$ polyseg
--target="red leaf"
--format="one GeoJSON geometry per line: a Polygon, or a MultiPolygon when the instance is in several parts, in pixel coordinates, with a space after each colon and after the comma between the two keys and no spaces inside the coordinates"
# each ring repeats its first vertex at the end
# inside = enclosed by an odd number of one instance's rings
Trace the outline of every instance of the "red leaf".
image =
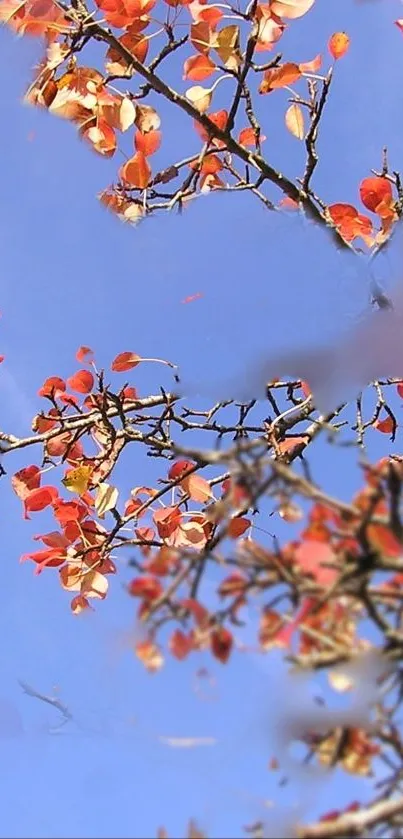
{"type": "Polygon", "coordinates": [[[136,150],[146,156],[152,155],[160,148],[162,135],[161,131],[157,130],[152,130],[146,133],[142,133],[138,129],[135,134],[134,141],[136,150]]]}
{"type": "Polygon", "coordinates": [[[211,649],[213,654],[220,662],[224,664],[228,661],[233,645],[233,636],[226,628],[222,627],[214,631],[211,636],[211,649]]]}
{"type": "Polygon", "coordinates": [[[58,490],[52,486],[46,486],[33,489],[24,497],[24,518],[29,519],[29,512],[38,512],[53,504],[58,497],[58,490]]]}
{"type": "Polygon", "coordinates": [[[392,187],[389,181],[382,177],[375,176],[364,179],[360,185],[360,197],[362,202],[366,208],[373,212],[377,212],[377,207],[384,201],[389,202],[392,198],[392,187]]]}
{"type": "Polygon", "coordinates": [[[134,353],[128,352],[123,352],[116,357],[112,363],[111,367],[112,371],[117,372],[125,372],[136,367],[141,360],[140,356],[134,353]]]}
{"type": "Polygon", "coordinates": [[[80,346],[76,353],[76,360],[80,363],[86,362],[88,363],[92,361],[94,356],[92,349],[86,346],[80,346]]]}
{"type": "Polygon", "coordinates": [[[18,497],[23,501],[27,496],[31,490],[36,489],[40,486],[41,474],[39,467],[35,465],[30,465],[18,471],[11,479],[11,483],[14,490],[18,497]]]}
{"type": "Polygon", "coordinates": [[[179,660],[183,660],[189,653],[193,647],[193,642],[191,638],[183,633],[181,630],[175,630],[171,636],[169,643],[169,647],[173,655],[179,660]]]}
{"type": "Polygon", "coordinates": [[[233,596],[235,597],[243,593],[248,580],[240,571],[235,571],[222,581],[218,589],[218,593],[220,597],[233,596]]]}
{"type": "Polygon", "coordinates": [[[175,480],[179,478],[182,474],[188,471],[196,466],[196,464],[188,460],[179,460],[172,464],[168,472],[168,476],[169,480],[175,480]]]}
{"type": "Polygon", "coordinates": [[[383,433],[388,434],[393,434],[395,430],[395,424],[392,417],[388,416],[382,420],[376,420],[373,425],[374,428],[383,433]]]}
{"type": "Polygon", "coordinates": [[[321,585],[327,586],[331,584],[337,576],[338,572],[335,568],[326,567],[324,563],[335,562],[335,555],[330,545],[321,541],[311,540],[307,540],[300,543],[296,548],[294,552],[294,559],[304,573],[308,573],[321,585]]]}
{"type": "Polygon", "coordinates": [[[32,560],[38,565],[34,573],[39,574],[46,567],[57,567],[65,563],[67,556],[66,550],[58,548],[53,548],[29,553],[22,555],[20,561],[23,562],[27,560],[32,560]]]}
{"type": "Polygon", "coordinates": [[[251,525],[251,523],[249,519],[241,517],[236,517],[231,520],[229,524],[228,531],[228,536],[235,539],[241,536],[248,530],[251,525]]]}
{"type": "Polygon", "coordinates": [[[171,507],[167,507],[156,510],[153,514],[153,519],[159,534],[162,539],[167,539],[177,530],[180,525],[181,519],[181,514],[179,508],[171,505],[171,507]]]}
{"type": "Polygon", "coordinates": [[[58,499],[54,504],[54,517],[63,525],[68,522],[73,521],[78,521],[84,518],[87,513],[87,507],[83,504],[77,501],[70,501],[66,502],[60,499],[58,499]]]}
{"type": "Polygon", "coordinates": [[[94,378],[93,374],[89,371],[85,370],[80,370],[67,380],[66,384],[74,391],[79,393],[86,394],[90,393],[94,385],[94,378]]]}
{"type": "Polygon", "coordinates": [[[63,379],[59,377],[54,376],[47,379],[39,390],[38,393],[39,396],[46,397],[58,398],[58,396],[66,390],[66,385],[63,379]]]}
{"type": "Polygon", "coordinates": [[[152,602],[160,597],[163,591],[163,588],[159,580],[151,576],[145,576],[141,577],[138,577],[131,581],[128,586],[128,592],[133,596],[141,597],[148,602],[152,602]]]}
{"type": "MultiPolygon", "coordinates": [[[[256,146],[256,135],[254,129],[251,127],[247,127],[242,129],[239,135],[238,140],[239,144],[246,147],[249,146],[256,146]]],[[[263,135],[260,135],[259,139],[262,143],[267,138],[263,135]]]]}

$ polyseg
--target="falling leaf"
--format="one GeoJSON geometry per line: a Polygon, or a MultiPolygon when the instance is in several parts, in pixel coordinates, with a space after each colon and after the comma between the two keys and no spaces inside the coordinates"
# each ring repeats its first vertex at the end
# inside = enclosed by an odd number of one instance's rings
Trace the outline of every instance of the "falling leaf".
{"type": "Polygon", "coordinates": [[[328,44],[328,48],[330,53],[335,60],[337,60],[344,56],[348,49],[350,44],[350,39],[348,35],[344,32],[338,32],[333,34],[329,40],[328,44]]]}
{"type": "Polygon", "coordinates": [[[66,475],[61,481],[67,490],[74,492],[81,496],[87,491],[91,480],[92,471],[92,467],[87,465],[83,465],[73,469],[69,470],[66,475]]]}
{"type": "Polygon", "coordinates": [[[287,110],[285,116],[285,123],[287,128],[293,136],[300,140],[303,140],[305,134],[303,113],[301,107],[297,104],[292,104],[287,110]]]}
{"type": "Polygon", "coordinates": [[[119,493],[117,489],[107,483],[100,483],[97,490],[95,501],[95,509],[100,518],[104,518],[105,513],[116,507],[119,493]]]}
{"type": "Polygon", "coordinates": [[[187,304],[203,297],[203,295],[201,292],[197,292],[194,294],[186,297],[180,302],[183,304],[187,304]]]}

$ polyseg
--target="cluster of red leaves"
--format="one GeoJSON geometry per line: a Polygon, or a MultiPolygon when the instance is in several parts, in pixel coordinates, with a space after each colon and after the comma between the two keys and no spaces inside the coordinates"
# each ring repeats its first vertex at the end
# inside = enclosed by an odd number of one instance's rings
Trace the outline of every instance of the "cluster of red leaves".
{"type": "MultiPolygon", "coordinates": [[[[115,573],[113,525],[132,529],[132,538],[141,556],[136,576],[127,585],[128,594],[139,600],[138,618],[143,622],[168,603],[190,626],[174,630],[169,645],[172,655],[183,660],[191,651],[209,648],[218,660],[226,662],[234,645],[233,634],[207,607],[187,594],[186,583],[169,593],[170,582],[182,574],[194,557],[202,555],[219,528],[224,528],[224,537],[237,541],[236,555],[251,560],[221,580],[216,591],[224,603],[228,621],[236,621],[239,612],[258,588],[270,588],[283,582],[279,567],[299,581],[305,580],[305,595],[295,612],[287,617],[269,606],[262,609],[259,637],[261,647],[266,650],[274,645],[288,648],[297,635],[300,656],[322,650],[322,634],[330,634],[341,646],[356,644],[356,611],[349,598],[329,599],[319,605],[322,596],[337,580],[347,563],[360,557],[363,549],[359,536],[361,520],[369,513],[388,520],[388,477],[391,466],[388,459],[365,471],[366,487],[353,499],[352,512],[346,515],[322,503],[314,503],[300,537],[273,553],[252,538],[252,520],[247,515],[252,503],[248,488],[239,481],[224,480],[217,496],[195,462],[183,459],[172,463],[163,482],[173,492],[170,505],[163,504],[161,491],[146,486],[134,487],[121,509],[117,490],[104,480],[111,473],[124,444],[112,441],[98,421],[106,404],[102,387],[95,393],[95,382],[100,379],[91,349],[82,346],[77,353],[77,362],[86,365],[65,380],[54,375],[45,381],[38,393],[52,404],[50,410],[34,418],[34,430],[47,436],[44,442],[45,460],[55,466],[68,465],[60,484],[76,498],[68,501],[54,484],[42,484],[42,471],[37,465],[29,465],[13,475],[12,486],[22,502],[24,518],[46,509],[52,513],[57,528],[34,538],[45,546],[21,557],[35,562],[35,572],[57,567],[62,588],[74,594],[72,609],[75,614],[89,607],[90,598],[104,598],[108,590],[107,575],[115,573]],[[63,427],[64,420],[75,410],[95,417],[80,440],[63,427]],[[100,445],[100,456],[86,455],[84,441],[92,437],[100,445]],[[254,577],[256,566],[262,569],[264,580],[254,577]],[[109,528],[103,523],[108,513],[113,521],[109,528]]],[[[366,541],[372,552],[393,558],[401,555],[402,544],[388,525],[369,523],[366,528],[366,541]]],[[[163,662],[161,653],[153,637],[141,643],[137,654],[153,670],[163,662]]],[[[117,373],[135,369],[143,359],[134,352],[119,353],[110,366],[117,373]]],[[[125,385],[116,399],[139,401],[136,389],[125,385]]],[[[393,461],[393,467],[403,479],[402,463],[393,461]]],[[[388,580],[387,586],[395,585],[396,575],[388,580]]]]}
{"type": "Polygon", "coordinates": [[[381,232],[374,236],[373,223],[370,217],[361,214],[353,205],[342,203],[332,204],[327,208],[331,219],[345,240],[349,242],[360,236],[369,247],[380,243],[390,232],[392,226],[397,219],[396,202],[393,196],[392,185],[387,176],[373,176],[362,180],[359,187],[360,199],[365,208],[378,216],[381,223],[381,232]]]}

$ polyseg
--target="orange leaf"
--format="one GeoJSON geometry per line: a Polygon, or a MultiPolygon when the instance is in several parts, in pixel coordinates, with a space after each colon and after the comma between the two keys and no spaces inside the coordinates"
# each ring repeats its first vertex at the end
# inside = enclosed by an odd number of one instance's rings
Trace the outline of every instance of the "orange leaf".
{"type": "Polygon", "coordinates": [[[275,89],[281,88],[285,86],[289,86],[300,78],[302,74],[300,68],[297,64],[289,62],[272,69],[267,70],[259,87],[259,93],[264,94],[268,93],[275,89]]]}
{"type": "Polygon", "coordinates": [[[66,384],[74,391],[79,393],[86,394],[90,393],[94,385],[94,378],[93,374],[89,371],[85,370],[80,370],[67,380],[66,384]]]}
{"type": "Polygon", "coordinates": [[[141,152],[145,157],[152,155],[160,148],[162,135],[160,131],[156,130],[152,130],[146,133],[141,132],[137,130],[134,137],[134,141],[137,152],[141,152]]]}
{"type": "Polygon", "coordinates": [[[111,370],[115,372],[125,372],[136,367],[141,360],[141,357],[134,353],[128,352],[124,352],[116,356],[111,365],[111,370]]]}
{"type": "Polygon", "coordinates": [[[201,503],[205,503],[206,502],[214,497],[208,481],[200,476],[195,474],[191,474],[182,481],[180,485],[183,491],[189,495],[192,499],[201,503]]]}
{"type": "Polygon", "coordinates": [[[87,362],[87,363],[93,360],[94,353],[93,353],[92,349],[86,346],[80,346],[76,353],[76,360],[80,363],[87,362]]]}
{"type": "Polygon", "coordinates": [[[135,155],[126,162],[119,170],[119,177],[127,184],[142,189],[146,188],[151,178],[151,169],[143,152],[138,151],[135,155]]]}
{"type": "Polygon", "coordinates": [[[299,63],[299,67],[302,73],[315,73],[319,70],[321,66],[322,60],[321,54],[318,54],[315,58],[310,61],[299,63]]]}
{"type": "Polygon", "coordinates": [[[216,36],[212,27],[205,21],[201,21],[191,25],[190,37],[192,45],[198,52],[207,54],[214,44],[216,36]]]}
{"type": "Polygon", "coordinates": [[[235,539],[241,536],[248,530],[251,525],[251,521],[246,518],[240,517],[236,517],[231,520],[228,529],[228,536],[235,539]]]}
{"type": "MultiPolygon", "coordinates": [[[[249,146],[256,146],[256,135],[254,130],[251,126],[243,129],[240,132],[238,139],[239,144],[246,147],[249,146]]],[[[263,135],[260,135],[259,139],[262,143],[267,138],[263,135]]]]}
{"type": "Polygon", "coordinates": [[[201,81],[210,76],[216,68],[216,66],[212,60],[205,54],[199,54],[190,57],[185,61],[183,79],[188,79],[194,81],[201,81]]]}
{"type": "Polygon", "coordinates": [[[395,424],[391,416],[388,416],[382,420],[376,420],[373,425],[374,428],[383,433],[388,434],[394,434],[395,430],[395,424]]]}
{"type": "Polygon", "coordinates": [[[156,510],[153,514],[153,520],[157,528],[159,535],[162,539],[167,539],[179,528],[181,521],[181,515],[180,510],[176,507],[170,506],[172,507],[166,507],[156,510]]]}
{"type": "Polygon", "coordinates": [[[106,120],[102,118],[98,118],[94,125],[84,129],[80,133],[82,137],[90,142],[94,150],[105,157],[112,157],[116,150],[117,146],[116,136],[114,129],[110,126],[106,120]]]}
{"type": "Polygon", "coordinates": [[[362,202],[366,208],[373,212],[377,212],[377,208],[382,202],[390,200],[392,197],[392,187],[389,181],[385,178],[374,176],[363,180],[360,185],[360,197],[362,202]]]}
{"type": "Polygon", "coordinates": [[[81,595],[76,595],[72,600],[70,606],[72,612],[76,615],[80,614],[84,611],[88,609],[92,609],[89,602],[85,596],[81,595]]]}
{"type": "Polygon", "coordinates": [[[337,32],[332,35],[329,40],[328,44],[328,48],[330,53],[335,60],[337,60],[344,56],[348,49],[350,44],[350,39],[348,35],[344,32],[337,32]]]}

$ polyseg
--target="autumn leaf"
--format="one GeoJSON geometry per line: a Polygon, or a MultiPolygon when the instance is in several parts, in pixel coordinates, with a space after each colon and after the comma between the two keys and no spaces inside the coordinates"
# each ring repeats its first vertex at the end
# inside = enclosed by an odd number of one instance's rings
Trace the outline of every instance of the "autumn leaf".
{"type": "Polygon", "coordinates": [[[186,97],[194,106],[200,113],[205,113],[209,107],[211,103],[212,97],[212,90],[203,87],[199,85],[197,85],[188,89],[185,94],[186,97]]]}
{"type": "Polygon", "coordinates": [[[385,434],[394,435],[396,428],[395,423],[392,417],[388,415],[388,416],[383,419],[378,419],[373,423],[373,427],[377,430],[385,434]]]}
{"type": "Polygon", "coordinates": [[[79,495],[84,495],[88,488],[91,481],[92,467],[87,465],[83,465],[69,471],[65,474],[67,475],[61,480],[66,489],[79,495]]]}
{"type": "Polygon", "coordinates": [[[376,214],[378,206],[383,202],[392,199],[392,188],[391,184],[386,178],[374,176],[365,179],[361,182],[359,190],[361,200],[365,207],[376,214]]]}
{"type": "Polygon", "coordinates": [[[40,485],[41,477],[41,472],[38,466],[34,465],[31,465],[23,468],[13,475],[11,479],[11,483],[14,490],[18,497],[23,501],[33,489],[37,489],[40,485]]]}
{"type": "Polygon", "coordinates": [[[95,500],[95,509],[100,518],[104,518],[105,513],[116,507],[119,493],[117,489],[107,483],[100,483],[97,489],[95,500]]]}
{"type": "Polygon", "coordinates": [[[241,61],[241,58],[239,50],[240,34],[240,28],[236,25],[231,25],[225,27],[217,33],[216,40],[214,44],[214,48],[224,65],[230,69],[236,71],[238,68],[241,61]]]}
{"type": "MultiPolygon", "coordinates": [[[[255,130],[251,126],[243,129],[240,132],[238,139],[239,144],[245,147],[252,146],[256,146],[256,141],[257,139],[255,130]]],[[[259,140],[261,144],[265,139],[266,141],[266,136],[262,135],[259,135],[259,140]]]]}
{"type": "Polygon", "coordinates": [[[89,363],[93,361],[94,355],[92,349],[86,346],[80,346],[76,353],[76,360],[80,363],[85,363],[83,362],[89,363]]]}
{"type": "Polygon", "coordinates": [[[298,18],[306,14],[310,10],[314,3],[314,0],[272,0],[270,7],[272,13],[281,17],[292,19],[298,18]]]}
{"type": "Polygon", "coordinates": [[[285,123],[287,128],[293,136],[302,141],[305,133],[303,113],[301,107],[297,104],[292,104],[287,110],[285,116],[285,123]]]}
{"type": "Polygon", "coordinates": [[[90,371],[86,370],[80,370],[71,377],[66,381],[66,385],[74,391],[82,394],[86,394],[90,393],[94,385],[94,376],[90,371]]]}
{"type": "Polygon", "coordinates": [[[350,43],[350,39],[348,35],[344,32],[337,32],[332,35],[329,40],[328,44],[328,48],[330,53],[335,60],[339,59],[345,55],[349,47],[350,43]]]}
{"type": "Polygon", "coordinates": [[[205,54],[198,54],[187,59],[184,64],[184,70],[183,79],[187,80],[188,79],[192,81],[202,81],[207,78],[216,70],[216,66],[212,60],[205,54]]]}
{"type": "Polygon", "coordinates": [[[183,491],[190,496],[190,498],[201,503],[205,503],[213,498],[214,498],[210,485],[207,480],[193,473],[182,480],[180,485],[183,491]]]}
{"type": "Polygon", "coordinates": [[[216,35],[212,27],[205,21],[199,21],[199,22],[192,24],[190,30],[190,39],[193,47],[199,52],[207,55],[214,44],[216,35]]]}
{"type": "Polygon", "coordinates": [[[319,53],[315,58],[310,61],[306,62],[299,63],[299,67],[302,73],[316,73],[320,69],[322,62],[322,57],[319,53]]]}
{"type": "Polygon", "coordinates": [[[124,352],[116,356],[111,365],[111,370],[115,372],[125,372],[132,369],[137,366],[140,361],[141,361],[141,357],[134,353],[128,352],[124,352]]]}
{"type": "Polygon", "coordinates": [[[24,496],[24,519],[30,519],[29,512],[38,512],[53,504],[58,497],[58,492],[56,488],[52,486],[45,486],[32,489],[24,496]]]}
{"type": "Polygon", "coordinates": [[[196,469],[196,464],[192,461],[181,459],[172,464],[168,472],[168,476],[169,480],[175,480],[179,478],[184,473],[192,469],[196,469]]]}
{"type": "Polygon", "coordinates": [[[150,672],[156,672],[161,668],[164,662],[162,655],[158,647],[150,639],[145,641],[137,642],[134,648],[136,655],[139,659],[150,672]]]}
{"type": "Polygon", "coordinates": [[[259,93],[264,94],[272,92],[272,90],[287,86],[287,87],[299,79],[302,74],[299,65],[289,62],[266,71],[259,87],[259,93]]]}
{"type": "Polygon", "coordinates": [[[151,106],[137,104],[136,109],[135,125],[141,132],[146,133],[160,128],[161,120],[155,109],[151,106]]]}
{"type": "Polygon", "coordinates": [[[148,186],[152,173],[146,157],[144,153],[138,150],[135,155],[123,164],[119,171],[119,175],[122,181],[127,184],[143,190],[148,186]]]}
{"type": "Polygon", "coordinates": [[[137,152],[140,152],[147,157],[157,152],[160,147],[162,135],[160,131],[156,130],[152,130],[146,133],[143,133],[137,130],[134,137],[134,142],[137,152]]]}
{"type": "Polygon", "coordinates": [[[172,634],[169,641],[169,648],[174,657],[180,660],[185,659],[193,647],[193,642],[192,638],[181,630],[177,629],[172,634]]]}
{"type": "Polygon", "coordinates": [[[214,656],[224,665],[228,660],[233,646],[233,636],[226,628],[221,627],[211,633],[211,649],[214,656]]]}
{"type": "Polygon", "coordinates": [[[251,526],[251,522],[249,519],[241,517],[235,517],[229,522],[227,533],[230,538],[236,539],[243,535],[251,526]]]}

